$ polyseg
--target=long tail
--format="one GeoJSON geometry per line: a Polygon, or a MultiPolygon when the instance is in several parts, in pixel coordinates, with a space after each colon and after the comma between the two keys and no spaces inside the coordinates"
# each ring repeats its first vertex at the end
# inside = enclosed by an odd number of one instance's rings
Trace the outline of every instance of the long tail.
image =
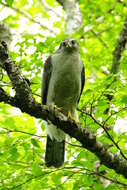
{"type": "Polygon", "coordinates": [[[65,146],[65,142],[64,140],[61,142],[56,141],[54,138],[54,140],[50,140],[52,139],[47,135],[47,140],[46,149],[45,160],[47,167],[53,166],[57,168],[61,166],[64,162],[65,146]]]}

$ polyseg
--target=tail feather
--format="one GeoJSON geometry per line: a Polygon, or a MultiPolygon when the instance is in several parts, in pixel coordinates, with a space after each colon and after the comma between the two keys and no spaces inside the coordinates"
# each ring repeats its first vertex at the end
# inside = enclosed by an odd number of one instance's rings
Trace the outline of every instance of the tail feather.
{"type": "Polygon", "coordinates": [[[47,138],[46,149],[45,160],[47,167],[53,166],[57,168],[61,166],[64,162],[65,144],[65,141],[64,140],[60,142],[59,142],[54,139],[55,140],[51,140],[51,139],[47,134],[47,138]]]}

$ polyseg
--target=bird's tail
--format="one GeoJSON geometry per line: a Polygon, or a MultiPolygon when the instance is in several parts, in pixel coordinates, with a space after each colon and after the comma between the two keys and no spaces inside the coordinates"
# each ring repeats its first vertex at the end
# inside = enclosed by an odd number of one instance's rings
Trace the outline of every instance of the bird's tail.
{"type": "Polygon", "coordinates": [[[61,166],[64,162],[65,144],[65,141],[64,140],[60,142],[59,142],[54,139],[55,140],[51,140],[51,139],[47,134],[47,140],[46,149],[45,160],[47,167],[53,166],[57,168],[61,166]]]}

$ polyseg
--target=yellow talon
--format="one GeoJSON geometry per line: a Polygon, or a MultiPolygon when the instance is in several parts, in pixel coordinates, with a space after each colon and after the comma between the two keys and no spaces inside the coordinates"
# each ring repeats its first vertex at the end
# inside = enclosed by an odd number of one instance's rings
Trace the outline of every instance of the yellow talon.
{"type": "Polygon", "coordinates": [[[77,115],[76,117],[74,113],[74,116],[69,110],[68,114],[67,118],[68,116],[68,119],[70,119],[74,120],[75,123],[78,123],[79,121],[77,117],[77,115]]]}

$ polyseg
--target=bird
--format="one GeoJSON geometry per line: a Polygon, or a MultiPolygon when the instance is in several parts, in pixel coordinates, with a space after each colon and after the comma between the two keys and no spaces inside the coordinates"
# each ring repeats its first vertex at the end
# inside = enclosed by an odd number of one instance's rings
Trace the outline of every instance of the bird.
{"type": "MultiPolygon", "coordinates": [[[[69,39],[65,39],[60,43],[59,47],[56,52],[49,56],[46,61],[44,65],[42,77],[42,91],[41,89],[42,97],[42,104],[44,105],[56,107],[66,116],[75,120],[75,122],[79,122],[77,110],[78,103],[84,87],[85,81],[85,68],[80,56],[79,46],[77,40],[70,38],[69,39]]],[[[45,158],[45,163],[47,167],[53,167],[58,168],[62,166],[64,162],[65,150],[65,134],[62,130],[55,126],[50,122],[46,125],[47,135],[46,149],[45,158]]]]}

